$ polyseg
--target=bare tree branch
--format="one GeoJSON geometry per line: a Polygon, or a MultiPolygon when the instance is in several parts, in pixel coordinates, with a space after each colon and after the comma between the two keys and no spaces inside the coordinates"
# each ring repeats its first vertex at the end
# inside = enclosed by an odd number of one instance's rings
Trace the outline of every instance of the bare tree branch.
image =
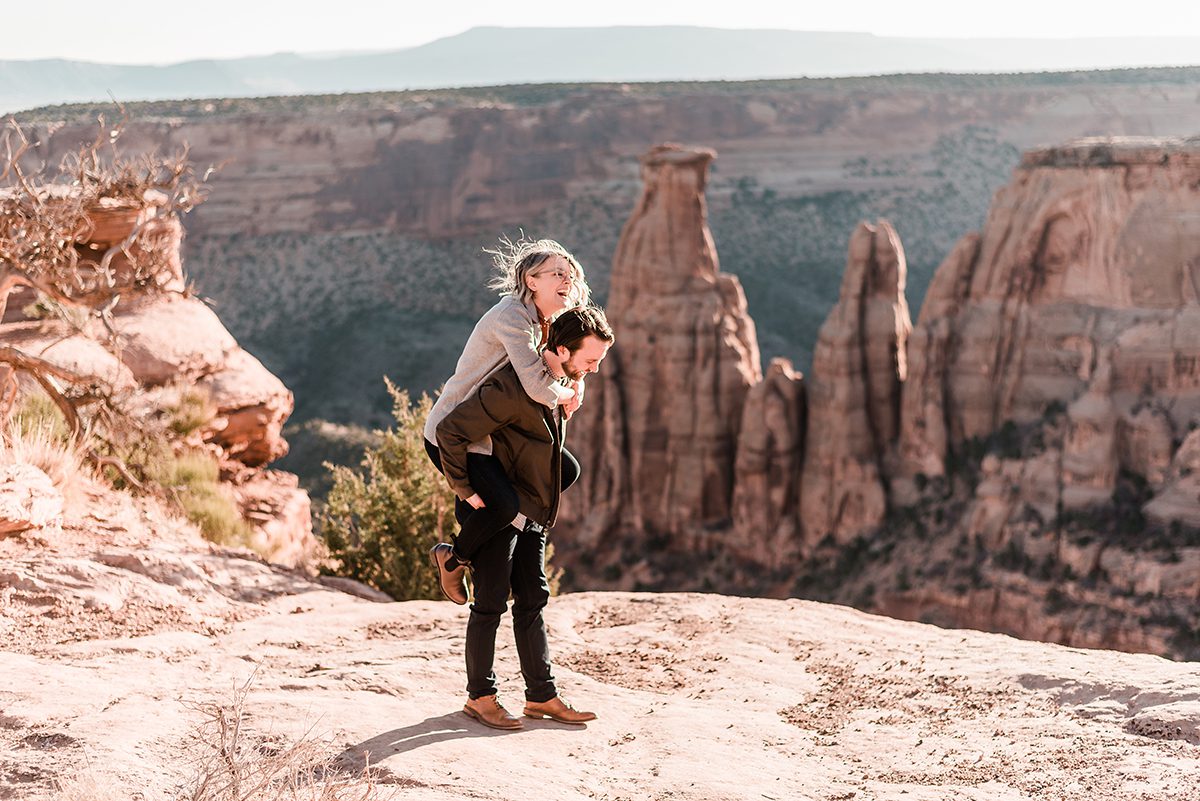
{"type": "MultiPolygon", "coordinates": [[[[126,120],[122,107],[118,124],[110,127],[100,116],[94,137],[66,156],[55,171],[34,160],[40,143],[11,117],[0,134],[0,319],[5,315],[13,292],[26,286],[60,309],[79,309],[103,325],[110,351],[118,345],[112,313],[123,297],[188,292],[178,261],[179,217],[204,200],[204,185],[194,176],[186,148],[173,156],[142,155],[127,159],[116,147],[126,120]]],[[[116,442],[139,427],[114,397],[111,383],[96,375],[78,374],[11,345],[0,345],[0,425],[13,411],[17,373],[31,377],[58,408],[87,457],[97,465],[114,468],[131,486],[143,486],[114,454],[121,454],[116,442]]],[[[96,330],[72,321],[79,333],[96,330]]]]}

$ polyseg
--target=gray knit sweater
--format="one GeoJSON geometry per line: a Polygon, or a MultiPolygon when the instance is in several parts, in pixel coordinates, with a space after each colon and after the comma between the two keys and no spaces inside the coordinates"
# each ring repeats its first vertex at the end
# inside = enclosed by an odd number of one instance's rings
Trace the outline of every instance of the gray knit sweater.
{"type": "MultiPolygon", "coordinates": [[[[479,320],[467,341],[454,373],[446,383],[427,418],[423,436],[430,442],[436,444],[436,430],[439,423],[458,405],[473,394],[486,377],[505,364],[511,362],[526,393],[535,401],[551,409],[572,396],[572,391],[560,383],[547,369],[537,350],[541,333],[536,308],[528,306],[512,295],[506,295],[479,320]]],[[[488,438],[471,444],[468,451],[491,454],[491,442],[488,438]]]]}

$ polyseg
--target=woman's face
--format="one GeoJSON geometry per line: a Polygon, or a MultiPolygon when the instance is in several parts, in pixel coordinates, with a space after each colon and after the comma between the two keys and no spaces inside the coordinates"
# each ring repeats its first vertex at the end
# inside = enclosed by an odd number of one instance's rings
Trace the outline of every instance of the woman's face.
{"type": "Polygon", "coordinates": [[[533,293],[535,302],[542,314],[548,316],[577,305],[577,300],[574,293],[572,267],[566,259],[559,255],[554,255],[542,262],[526,280],[533,293]]]}

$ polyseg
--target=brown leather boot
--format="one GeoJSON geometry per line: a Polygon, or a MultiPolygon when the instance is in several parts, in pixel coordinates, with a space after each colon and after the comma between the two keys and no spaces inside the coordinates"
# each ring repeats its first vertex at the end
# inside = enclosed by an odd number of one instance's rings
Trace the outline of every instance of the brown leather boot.
{"type": "Polygon", "coordinates": [[[559,696],[555,697],[545,702],[537,702],[527,701],[524,708],[525,716],[538,719],[549,718],[559,722],[577,724],[596,719],[597,715],[592,712],[578,711],[559,696]]]}
{"type": "Polygon", "coordinates": [[[523,728],[522,721],[509,713],[499,702],[497,696],[493,694],[474,699],[469,699],[463,709],[464,713],[488,727],[504,730],[513,730],[523,728]]]}
{"type": "Polygon", "coordinates": [[[459,566],[451,570],[446,570],[445,563],[453,553],[453,547],[446,543],[437,543],[430,552],[430,558],[437,572],[439,588],[444,596],[455,604],[462,605],[466,604],[468,600],[468,592],[465,577],[467,567],[460,562],[459,566]]]}

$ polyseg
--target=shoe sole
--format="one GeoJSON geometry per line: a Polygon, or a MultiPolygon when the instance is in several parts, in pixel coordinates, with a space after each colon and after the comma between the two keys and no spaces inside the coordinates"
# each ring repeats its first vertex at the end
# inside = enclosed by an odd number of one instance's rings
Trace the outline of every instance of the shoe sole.
{"type": "Polygon", "coordinates": [[[515,725],[501,725],[490,722],[483,718],[480,714],[469,707],[464,707],[463,712],[469,717],[492,729],[508,731],[523,729],[523,726],[519,720],[514,719],[515,725]]]}
{"type": "Polygon", "coordinates": [[[597,718],[595,716],[582,720],[572,720],[566,719],[547,713],[532,713],[524,710],[523,714],[527,717],[538,720],[545,720],[547,719],[566,724],[573,725],[583,725],[597,718]]]}
{"type": "Polygon", "coordinates": [[[437,551],[436,547],[430,550],[429,557],[431,563],[434,569],[439,590],[445,599],[457,605],[466,605],[467,600],[457,601],[449,595],[442,584],[441,577],[442,570],[436,558],[435,552],[437,551]]]}

